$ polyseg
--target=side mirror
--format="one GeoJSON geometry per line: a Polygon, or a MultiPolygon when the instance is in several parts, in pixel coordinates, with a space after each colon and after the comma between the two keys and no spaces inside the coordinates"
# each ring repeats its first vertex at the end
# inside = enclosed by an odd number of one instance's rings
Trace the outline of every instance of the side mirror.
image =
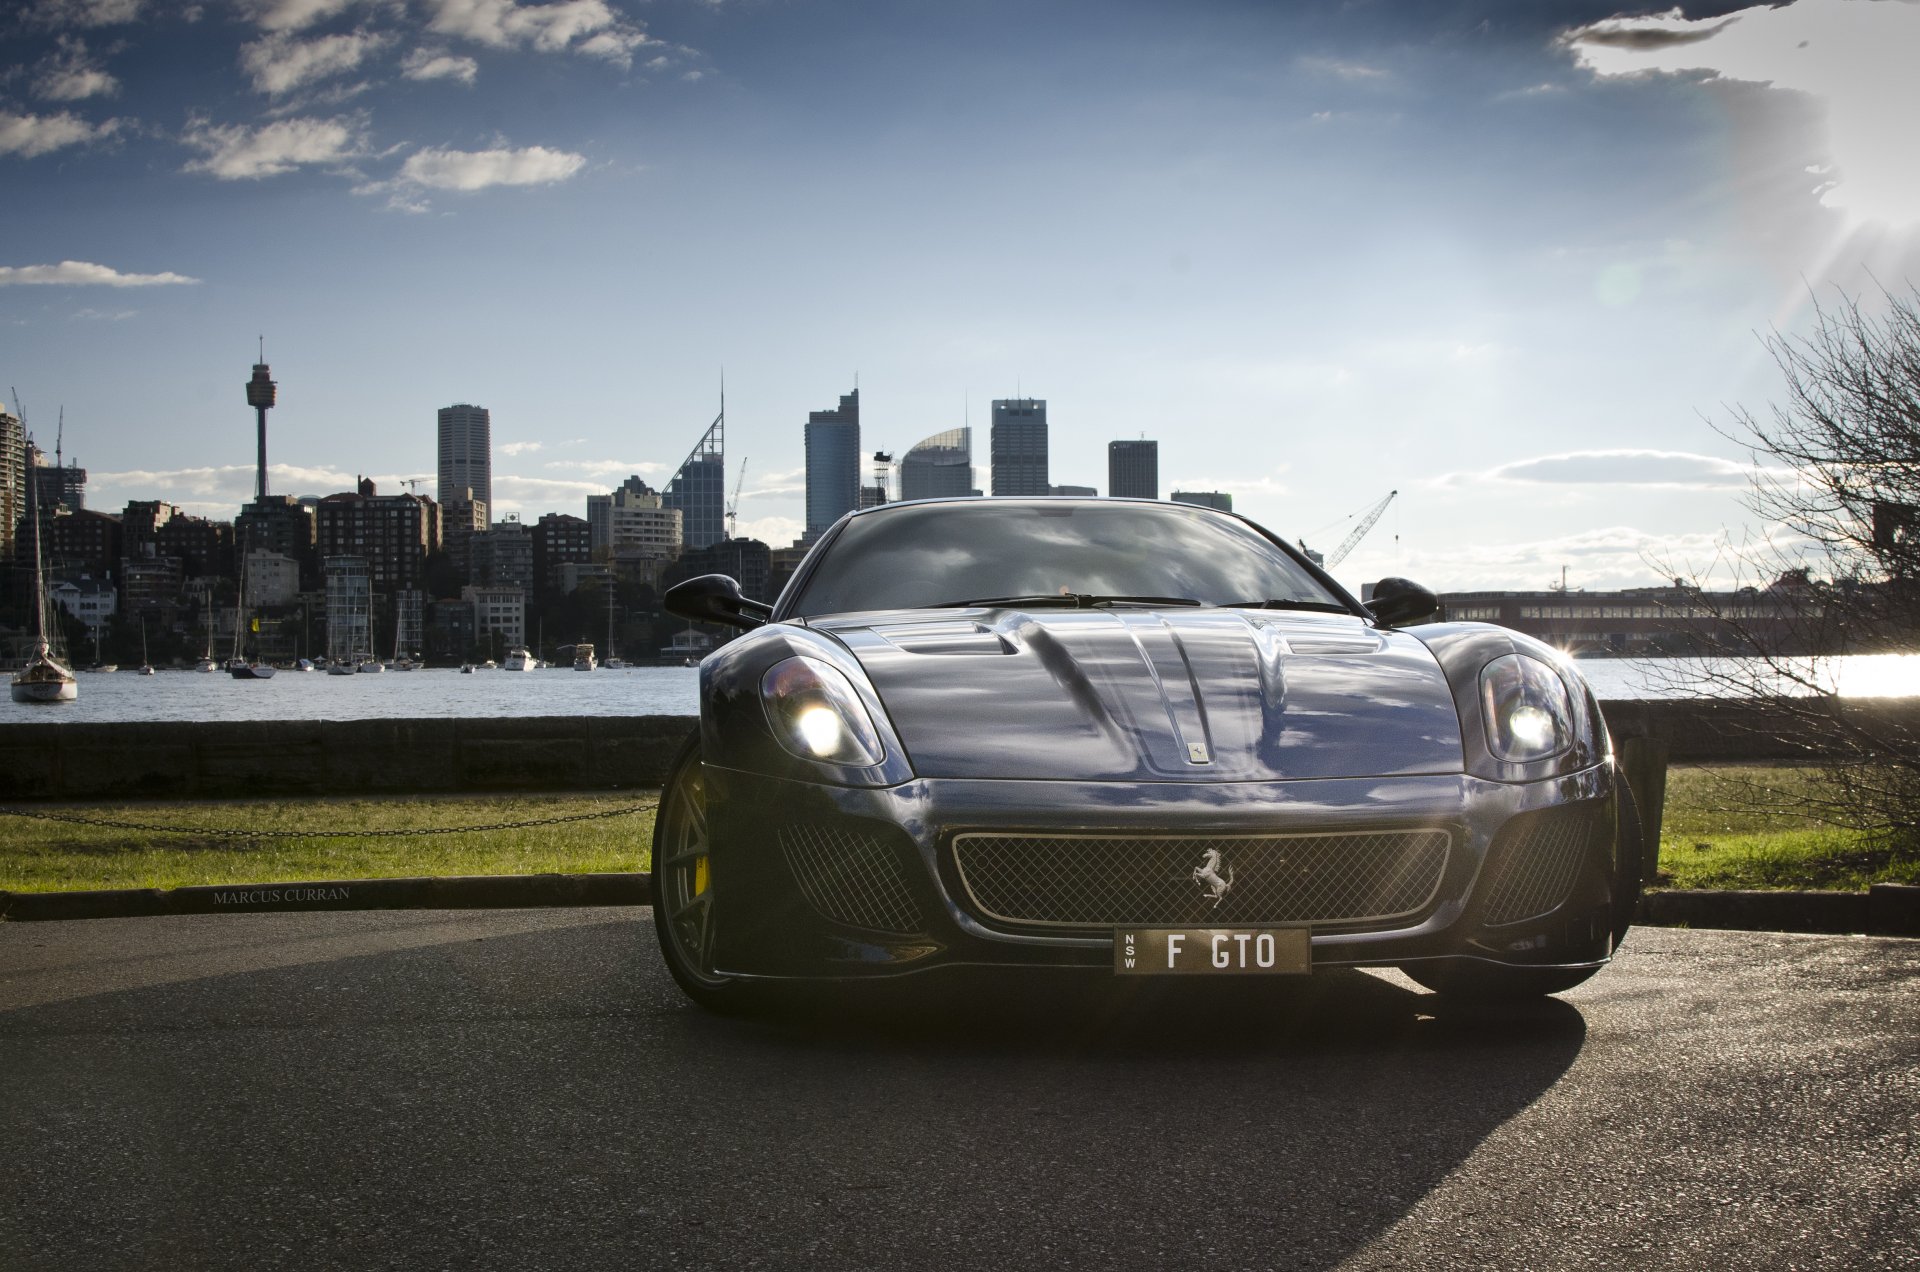
{"type": "Polygon", "coordinates": [[[1432,615],[1438,608],[1438,598],[1427,589],[1407,579],[1388,576],[1375,585],[1373,598],[1365,602],[1365,606],[1380,625],[1390,627],[1400,626],[1432,615]]]}
{"type": "Polygon", "coordinates": [[[747,630],[764,625],[772,613],[771,605],[743,597],[736,579],[724,575],[708,574],[687,580],[669,589],[663,599],[665,609],[675,616],[699,622],[715,623],[747,630]]]}

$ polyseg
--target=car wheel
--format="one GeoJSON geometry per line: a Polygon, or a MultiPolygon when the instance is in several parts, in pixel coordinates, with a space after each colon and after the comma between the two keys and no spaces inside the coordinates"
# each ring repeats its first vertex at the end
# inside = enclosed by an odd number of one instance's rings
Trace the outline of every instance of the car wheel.
{"type": "Polygon", "coordinates": [[[712,971],[717,912],[711,870],[711,839],[707,814],[705,774],[697,732],[681,749],[671,769],[656,815],[650,876],[650,894],[659,942],[668,970],[683,991],[700,1004],[718,1010],[736,1009],[743,986],[735,979],[712,971]]]}
{"type": "Polygon", "coordinates": [[[1598,969],[1520,968],[1468,961],[1436,961],[1401,965],[1399,970],[1424,988],[1449,997],[1479,1001],[1508,1001],[1550,995],[1575,987],[1592,977],[1598,969]]]}

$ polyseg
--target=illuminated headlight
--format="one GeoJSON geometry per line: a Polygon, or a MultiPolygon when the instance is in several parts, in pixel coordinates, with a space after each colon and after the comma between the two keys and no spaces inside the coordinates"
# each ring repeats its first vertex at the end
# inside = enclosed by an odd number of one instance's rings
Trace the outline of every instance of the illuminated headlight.
{"type": "Polygon", "coordinates": [[[1491,662],[1482,670],[1480,682],[1484,724],[1489,747],[1497,758],[1511,762],[1529,762],[1551,758],[1569,749],[1574,739],[1572,704],[1564,682],[1553,668],[1537,659],[1521,654],[1509,654],[1491,662]]]}
{"type": "Polygon", "coordinates": [[[868,767],[880,763],[884,752],[876,731],[856,691],[844,675],[828,663],[798,655],[778,663],[764,674],[761,684],[762,698],[775,736],[790,753],[805,759],[868,767]]]}

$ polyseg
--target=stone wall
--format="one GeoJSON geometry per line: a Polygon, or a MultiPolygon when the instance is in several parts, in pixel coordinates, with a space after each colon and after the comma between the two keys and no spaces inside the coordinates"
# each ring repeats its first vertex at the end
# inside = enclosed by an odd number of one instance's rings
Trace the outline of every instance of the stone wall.
{"type": "Polygon", "coordinates": [[[0,726],[0,799],[217,798],[321,794],[607,789],[661,784],[675,752],[697,723],[692,717],[557,717],[271,722],[117,723],[35,723],[0,726]]]}
{"type": "MultiPolygon", "coordinates": [[[[262,722],[130,723],[23,723],[0,726],[0,799],[217,798],[320,794],[596,789],[657,785],[695,721],[691,717],[649,716],[262,722]]],[[[1819,759],[1796,735],[1790,718],[1755,705],[1701,700],[1604,702],[1603,708],[1616,739],[1647,737],[1666,742],[1665,758],[1675,762],[1819,759]]],[[[1855,701],[1847,710],[1920,728],[1920,698],[1855,701]]]]}

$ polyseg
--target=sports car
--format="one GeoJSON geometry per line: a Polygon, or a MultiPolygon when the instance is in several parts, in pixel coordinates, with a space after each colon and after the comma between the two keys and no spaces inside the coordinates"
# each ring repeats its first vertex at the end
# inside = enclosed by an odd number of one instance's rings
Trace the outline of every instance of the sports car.
{"type": "Polygon", "coordinates": [[[1397,967],[1430,990],[1465,996],[1539,995],[1573,987],[1605,964],[1626,931],[1639,892],[1639,823],[1594,697],[1573,664],[1553,648],[1497,625],[1424,621],[1437,609],[1434,594],[1404,579],[1383,579],[1363,604],[1287,541],[1243,517],[1185,504],[1114,498],[973,498],[896,503],[850,513],[820,536],[774,605],[747,599],[727,576],[692,578],[666,593],[672,614],[744,630],[700,663],[700,725],[672,767],[656,821],[650,883],[660,944],[672,976],[698,1002],[726,1008],[780,981],[850,981],[970,965],[1078,967],[1109,976],[1311,975],[1332,968],[1397,967]]]}

